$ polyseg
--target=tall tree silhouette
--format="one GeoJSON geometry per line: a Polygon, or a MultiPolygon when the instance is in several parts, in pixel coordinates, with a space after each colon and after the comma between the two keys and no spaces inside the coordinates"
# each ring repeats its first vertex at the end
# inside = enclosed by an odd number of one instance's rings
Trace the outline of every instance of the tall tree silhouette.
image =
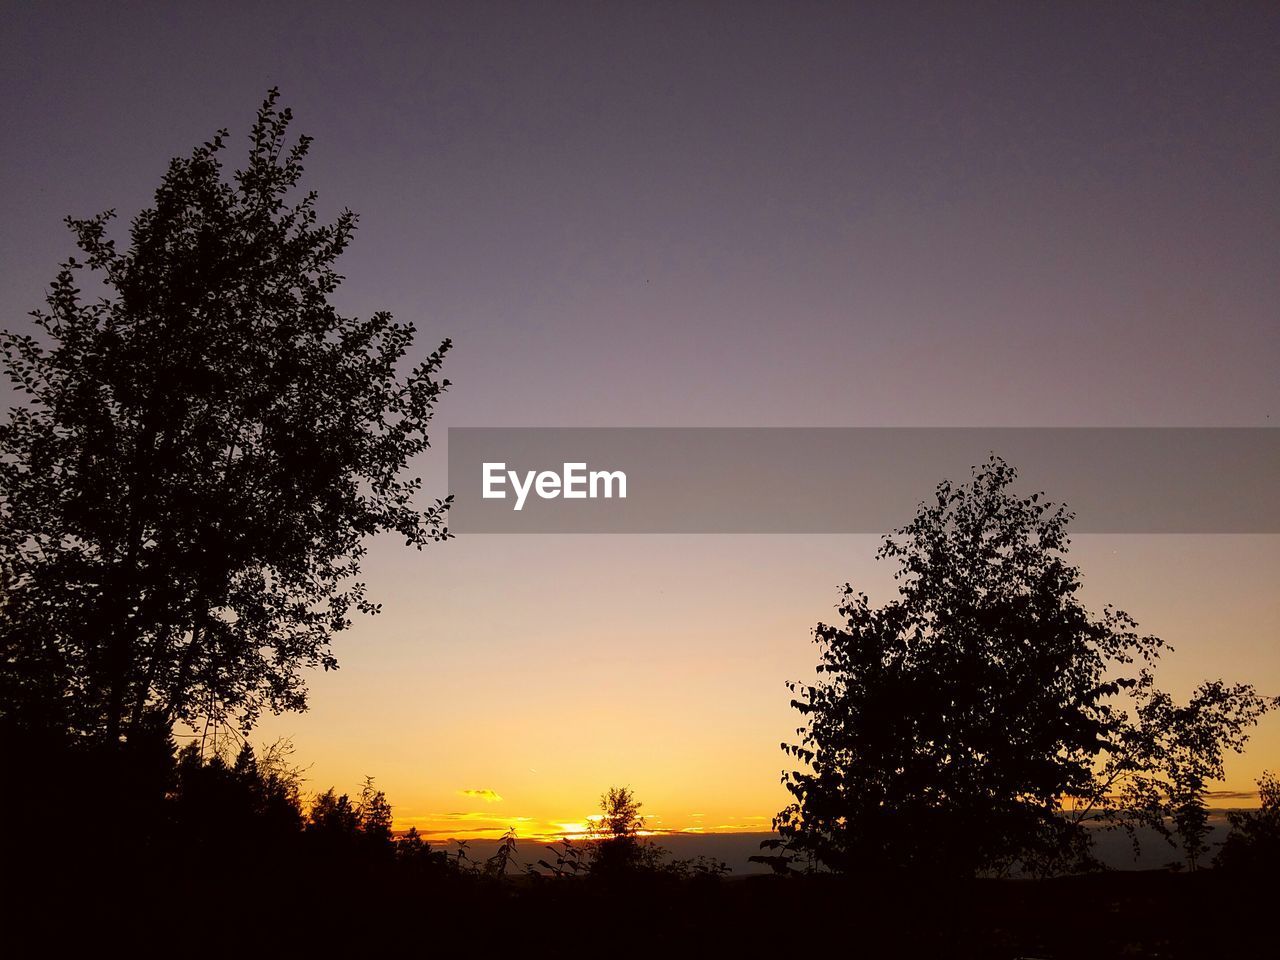
{"type": "Polygon", "coordinates": [[[447,340],[414,368],[401,369],[415,330],[381,312],[362,320],[340,316],[329,300],[342,279],[334,266],[356,229],[356,215],[344,210],[331,224],[318,222],[314,193],[297,194],[310,138],[287,139],[291,115],[272,90],[253,123],[248,162],[230,178],[223,175],[226,130],[169,166],[150,207],[134,217],[123,252],[107,234],[112,212],[68,222],[83,258],[67,260],[51,285],[46,309],[34,313],[38,335],[4,334],[4,362],[9,378],[27,397],[0,432],[0,708],[11,719],[44,723],[114,745],[145,723],[234,719],[248,726],[261,711],[304,708],[303,667],[336,667],[329,642],[355,612],[377,612],[357,577],[368,536],[388,530],[415,547],[447,537],[446,501],[418,504],[419,482],[404,475],[410,460],[428,447],[427,425],[446,381],[438,378],[447,340]],[[97,284],[102,296],[81,295],[82,280],[97,284]]]}
{"type": "Polygon", "coordinates": [[[1079,602],[1080,572],[1067,562],[1069,512],[1036,496],[1019,497],[1010,490],[1017,472],[994,456],[965,485],[941,484],[911,523],[887,539],[877,556],[897,562],[898,598],[878,608],[846,585],[838,625],[818,624],[814,634],[822,655],[815,685],[791,684],[794,706],[805,718],[797,744],[783,746],[804,768],[783,774],[793,800],[774,820],[783,840],[835,869],[904,869],[965,875],[1081,856],[1083,831],[1060,815],[1061,797],[1091,792],[1095,760],[1123,730],[1125,720],[1112,699],[1139,681],[1132,667],[1159,654],[1160,640],[1137,635],[1132,619],[1111,607],[1096,619],[1079,602]]]}

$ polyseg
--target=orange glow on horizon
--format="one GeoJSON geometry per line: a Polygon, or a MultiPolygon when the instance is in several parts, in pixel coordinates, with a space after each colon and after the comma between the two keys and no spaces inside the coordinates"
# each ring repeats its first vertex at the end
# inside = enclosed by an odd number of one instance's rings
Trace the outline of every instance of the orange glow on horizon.
{"type": "MultiPolygon", "coordinates": [[[[423,839],[433,842],[449,842],[474,839],[496,840],[512,829],[519,840],[550,842],[587,839],[593,835],[593,821],[600,819],[595,815],[575,820],[555,820],[545,821],[525,816],[506,817],[476,812],[435,816],[394,817],[393,832],[401,834],[414,827],[423,839]]],[[[659,837],[685,834],[752,833],[766,832],[770,829],[771,817],[743,817],[739,822],[720,824],[714,827],[705,827],[699,824],[675,826],[647,827],[636,832],[640,837],[659,837]]]]}
{"type": "MultiPolygon", "coordinates": [[[[358,621],[335,645],[341,670],[310,675],[310,711],[264,718],[252,734],[254,745],[291,738],[309,796],[332,787],[354,795],[367,774],[387,795],[398,831],[414,826],[429,840],[500,837],[511,826],[523,840],[582,836],[609,786],[632,786],[654,835],[766,832],[790,798],[778,779],[788,762],[778,744],[793,741],[800,718],[790,707],[784,681],[813,677],[812,625],[831,616],[838,585],[848,579],[879,603],[893,596],[892,569],[874,560],[876,537],[523,537],[461,538],[407,562],[393,545],[372,547],[369,569],[387,613],[358,621]]],[[[1280,599],[1272,581],[1280,563],[1280,537],[1106,537],[1078,538],[1071,554],[1084,572],[1083,600],[1095,611],[1113,602],[1173,647],[1156,667],[1158,685],[1183,699],[1206,677],[1253,683],[1262,694],[1280,694],[1280,599]]],[[[1256,806],[1255,781],[1266,770],[1280,771],[1279,710],[1254,727],[1244,755],[1228,754],[1226,781],[1211,785],[1213,808],[1256,806]]]]}

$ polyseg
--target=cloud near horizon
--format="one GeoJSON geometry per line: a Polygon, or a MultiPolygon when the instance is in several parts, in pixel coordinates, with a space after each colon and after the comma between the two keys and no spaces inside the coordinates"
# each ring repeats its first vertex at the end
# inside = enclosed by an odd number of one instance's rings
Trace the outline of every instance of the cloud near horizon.
{"type": "Polygon", "coordinates": [[[503,799],[496,791],[486,788],[481,789],[464,789],[459,791],[460,795],[482,800],[488,803],[498,802],[503,799]]]}

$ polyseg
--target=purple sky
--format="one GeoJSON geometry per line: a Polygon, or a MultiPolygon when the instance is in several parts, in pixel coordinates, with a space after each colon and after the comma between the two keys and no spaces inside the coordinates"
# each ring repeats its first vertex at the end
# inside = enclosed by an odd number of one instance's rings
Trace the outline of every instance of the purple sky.
{"type": "MultiPolygon", "coordinates": [[[[353,314],[383,308],[419,324],[424,346],[453,337],[446,373],[454,382],[436,421],[445,425],[1275,425],[1280,415],[1280,6],[1274,3],[760,4],[6,4],[0,29],[0,210],[0,325],[20,326],[72,244],[59,219],[116,206],[126,218],[148,201],[168,159],[229,126],[234,160],[265,89],[276,84],[315,144],[307,178],[331,212],[346,204],[363,216],[339,300],[353,314]]],[[[872,538],[462,538],[418,555],[379,545],[370,557],[369,581],[388,611],[337,644],[343,671],[317,681],[312,713],[269,727],[294,735],[320,786],[377,772],[401,814],[426,821],[458,807],[458,789],[493,789],[535,821],[578,820],[608,783],[629,781],[667,822],[751,825],[777,810],[778,743],[794,726],[782,684],[813,665],[807,629],[830,614],[837,583],[888,589],[872,538]]],[[[1199,677],[1225,675],[1280,693],[1279,538],[1085,538],[1081,552],[1091,604],[1119,603],[1179,647],[1168,684],[1182,696],[1199,677]]],[[[1245,791],[1262,767],[1280,765],[1280,718],[1272,717],[1227,785],[1245,791]]],[[[443,456],[422,465],[431,485],[444,482],[443,456]]]]}
{"type": "Polygon", "coordinates": [[[1280,411],[1277,251],[1280,247],[1280,9],[1273,4],[1017,4],[998,6],[879,4],[465,4],[408,5],[7,5],[0,60],[6,89],[0,162],[6,227],[0,240],[0,307],[16,319],[34,304],[68,242],[57,221],[112,205],[129,214],[146,201],[166,162],[224,125],[242,135],[266,87],[277,83],[316,145],[308,178],[331,208],[346,204],[363,215],[362,231],[346,260],[345,302],[356,312],[383,306],[458,344],[448,373],[458,386],[441,417],[465,424],[1265,424],[1280,411]]]}

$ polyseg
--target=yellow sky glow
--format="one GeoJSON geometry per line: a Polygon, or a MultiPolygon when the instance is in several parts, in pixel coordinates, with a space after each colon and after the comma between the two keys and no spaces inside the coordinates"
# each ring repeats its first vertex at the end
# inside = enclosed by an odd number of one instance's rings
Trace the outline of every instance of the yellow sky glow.
{"type": "MultiPolygon", "coordinates": [[[[783,682],[813,676],[812,625],[833,618],[837,586],[848,579],[881,601],[892,592],[891,569],[870,559],[879,541],[873,537],[529,537],[464,537],[417,554],[377,545],[370,557],[369,581],[387,610],[337,639],[341,670],[312,676],[309,712],[265,719],[252,735],[255,742],[291,737],[311,790],[354,790],[370,774],[392,802],[397,829],[415,826],[430,839],[496,836],[513,826],[521,838],[580,834],[607,787],[626,784],[635,789],[653,831],[749,832],[765,830],[789,797],[778,780],[785,761],[779,743],[793,740],[798,721],[783,682]]],[[[1205,678],[1252,682],[1263,694],[1280,694],[1280,594],[1273,588],[1280,563],[1280,537],[1078,537],[1072,555],[1084,571],[1084,602],[1095,611],[1112,601],[1173,646],[1157,668],[1157,683],[1182,699],[1205,678]]],[[[1264,769],[1280,770],[1280,714],[1271,714],[1254,731],[1245,755],[1228,757],[1226,780],[1212,789],[1246,797],[1211,797],[1211,806],[1249,806],[1256,779],[1264,769]]]]}

